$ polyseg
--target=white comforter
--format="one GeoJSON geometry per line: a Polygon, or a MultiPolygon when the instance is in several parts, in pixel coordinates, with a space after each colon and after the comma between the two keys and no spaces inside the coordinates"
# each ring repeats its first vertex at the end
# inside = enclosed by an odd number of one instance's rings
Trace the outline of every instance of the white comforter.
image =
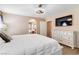
{"type": "Polygon", "coordinates": [[[30,34],[26,35],[18,35],[12,36],[13,40],[11,42],[4,44],[0,45],[0,54],[3,55],[1,54],[6,55],[6,54],[9,55],[44,55],[55,54],[53,55],[57,54],[61,54],[61,47],[58,43],[58,42],[53,39],[43,36],[36,34],[30,34]]]}

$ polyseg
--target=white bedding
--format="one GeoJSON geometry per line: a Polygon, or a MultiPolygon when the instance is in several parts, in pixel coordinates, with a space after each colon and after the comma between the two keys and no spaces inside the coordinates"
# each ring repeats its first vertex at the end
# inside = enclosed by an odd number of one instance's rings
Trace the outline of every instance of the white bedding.
{"type": "Polygon", "coordinates": [[[11,42],[1,45],[0,46],[0,54],[3,55],[7,55],[5,54],[10,55],[47,55],[54,54],[52,55],[61,54],[61,47],[58,43],[58,42],[53,39],[40,35],[36,34],[28,34],[26,35],[18,35],[12,36],[13,40],[11,42]]]}

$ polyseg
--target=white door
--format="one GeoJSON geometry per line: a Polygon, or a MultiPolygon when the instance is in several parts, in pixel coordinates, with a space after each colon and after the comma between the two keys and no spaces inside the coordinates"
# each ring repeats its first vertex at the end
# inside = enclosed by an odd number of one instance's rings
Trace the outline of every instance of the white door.
{"type": "Polygon", "coordinates": [[[46,36],[47,36],[47,22],[43,21],[40,21],[40,34],[46,36]]]}

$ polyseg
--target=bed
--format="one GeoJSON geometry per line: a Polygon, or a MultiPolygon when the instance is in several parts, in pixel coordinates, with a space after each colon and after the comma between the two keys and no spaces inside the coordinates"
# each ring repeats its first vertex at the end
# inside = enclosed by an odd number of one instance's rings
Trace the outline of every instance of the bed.
{"type": "Polygon", "coordinates": [[[61,55],[62,53],[62,48],[61,47],[56,40],[50,38],[37,34],[28,34],[24,35],[16,35],[12,36],[13,41],[12,39],[11,42],[2,44],[0,46],[0,55],[61,55]]]}

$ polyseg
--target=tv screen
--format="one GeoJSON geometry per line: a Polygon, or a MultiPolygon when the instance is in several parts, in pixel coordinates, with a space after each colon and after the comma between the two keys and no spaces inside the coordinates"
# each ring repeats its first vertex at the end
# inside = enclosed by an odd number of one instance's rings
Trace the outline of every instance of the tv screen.
{"type": "Polygon", "coordinates": [[[59,17],[61,18],[56,18],[55,25],[58,26],[72,26],[72,15],[67,15],[69,16],[59,17]]]}

